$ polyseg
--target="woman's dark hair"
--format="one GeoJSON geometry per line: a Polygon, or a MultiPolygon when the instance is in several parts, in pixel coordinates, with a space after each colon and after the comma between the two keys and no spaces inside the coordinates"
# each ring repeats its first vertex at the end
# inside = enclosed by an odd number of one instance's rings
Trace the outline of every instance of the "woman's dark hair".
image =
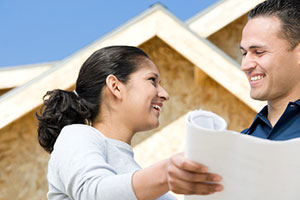
{"type": "Polygon", "coordinates": [[[57,89],[52,91],[48,91],[43,98],[44,102],[39,113],[41,114],[35,113],[38,120],[38,139],[40,144],[47,152],[51,153],[55,142],[62,128],[67,125],[74,124],[90,124],[98,115],[101,103],[101,93],[103,88],[106,84],[106,79],[108,75],[115,75],[121,82],[126,83],[129,79],[129,75],[138,70],[138,64],[145,58],[149,59],[148,55],[139,48],[130,46],[109,46],[96,51],[84,62],[80,70],[76,83],[76,88],[74,92],[66,91],[57,89]]]}
{"type": "Polygon", "coordinates": [[[278,17],[278,18],[281,22],[281,26],[280,35],[284,39],[285,39],[289,42],[291,50],[295,48],[300,42],[300,1],[298,0],[267,0],[259,4],[253,9],[249,12],[248,19],[252,19],[256,17],[274,17],[272,16],[278,17]]]}

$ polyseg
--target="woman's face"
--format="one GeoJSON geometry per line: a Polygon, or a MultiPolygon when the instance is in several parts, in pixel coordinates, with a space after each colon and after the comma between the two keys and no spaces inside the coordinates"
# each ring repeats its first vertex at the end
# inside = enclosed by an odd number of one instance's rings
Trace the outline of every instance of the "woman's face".
{"type": "Polygon", "coordinates": [[[168,93],[160,86],[160,76],[157,68],[151,60],[147,59],[143,59],[138,65],[139,69],[135,72],[130,75],[129,80],[125,85],[124,88],[122,101],[124,114],[126,119],[125,119],[129,126],[132,127],[133,131],[136,132],[148,130],[158,127],[159,123],[158,119],[163,106],[163,102],[169,99],[168,93]]]}

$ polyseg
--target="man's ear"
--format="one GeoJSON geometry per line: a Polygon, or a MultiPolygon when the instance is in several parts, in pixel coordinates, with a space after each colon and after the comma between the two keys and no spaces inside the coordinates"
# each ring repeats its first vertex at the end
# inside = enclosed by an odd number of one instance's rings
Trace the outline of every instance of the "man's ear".
{"type": "Polygon", "coordinates": [[[107,76],[106,81],[106,85],[108,89],[111,93],[112,94],[118,99],[121,99],[122,95],[121,94],[121,89],[122,83],[118,80],[116,76],[112,75],[108,75],[110,76],[107,76]]]}
{"type": "Polygon", "coordinates": [[[300,67],[300,43],[294,48],[296,48],[298,56],[298,64],[300,67]]]}

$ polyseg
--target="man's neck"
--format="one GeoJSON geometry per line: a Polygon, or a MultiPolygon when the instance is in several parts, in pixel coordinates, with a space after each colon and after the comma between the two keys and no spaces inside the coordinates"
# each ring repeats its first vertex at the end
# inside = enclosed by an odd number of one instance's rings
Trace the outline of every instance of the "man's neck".
{"type": "Polygon", "coordinates": [[[288,102],[283,103],[285,104],[279,104],[269,103],[268,101],[268,119],[270,122],[273,128],[274,126],[277,122],[283,113],[288,103],[288,102]]]}
{"type": "Polygon", "coordinates": [[[284,112],[289,102],[293,102],[299,99],[300,97],[300,96],[297,98],[292,98],[282,99],[278,100],[268,101],[268,118],[273,128],[274,126],[280,118],[281,116],[284,112]]]}

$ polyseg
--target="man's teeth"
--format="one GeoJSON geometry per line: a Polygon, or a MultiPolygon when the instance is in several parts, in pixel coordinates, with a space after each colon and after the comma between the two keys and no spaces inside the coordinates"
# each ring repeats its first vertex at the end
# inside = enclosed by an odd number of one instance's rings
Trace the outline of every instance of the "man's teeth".
{"type": "Polygon", "coordinates": [[[161,111],[161,107],[157,105],[153,105],[153,109],[154,108],[158,110],[161,111]]]}
{"type": "Polygon", "coordinates": [[[262,79],[264,76],[262,75],[256,75],[258,76],[254,76],[249,79],[252,81],[254,81],[262,79]]]}

